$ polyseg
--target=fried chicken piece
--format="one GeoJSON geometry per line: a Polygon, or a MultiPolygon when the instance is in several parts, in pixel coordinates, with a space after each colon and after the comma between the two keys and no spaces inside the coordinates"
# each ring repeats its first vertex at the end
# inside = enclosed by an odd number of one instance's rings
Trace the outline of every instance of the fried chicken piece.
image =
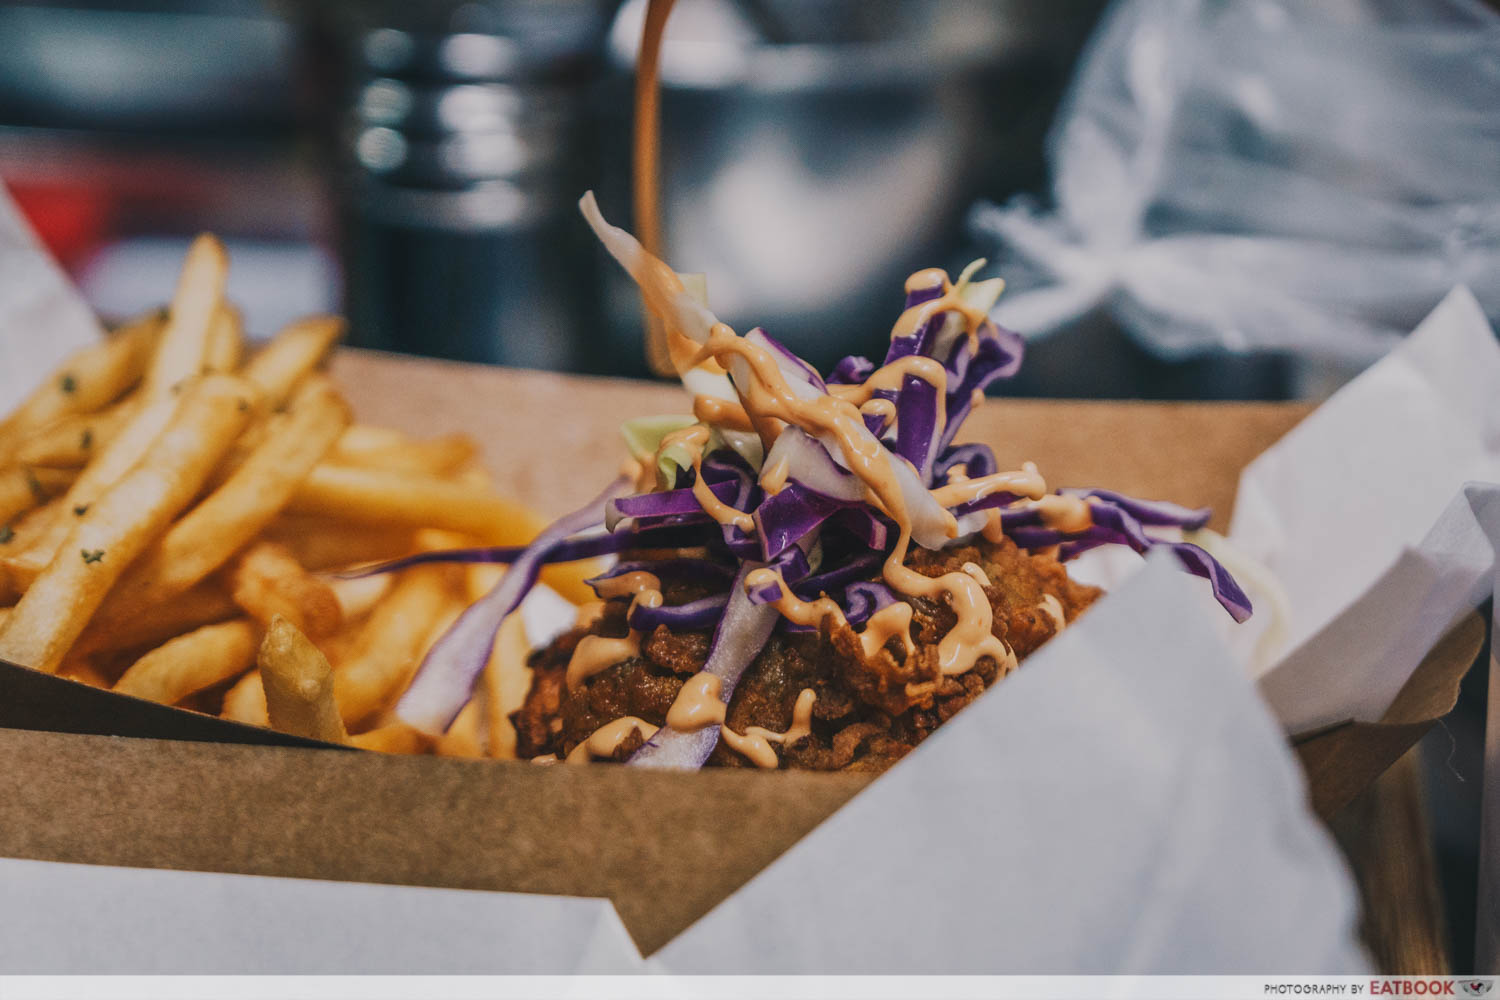
{"type": "MultiPolygon", "coordinates": [[[[957,621],[951,609],[935,601],[916,597],[912,602],[914,653],[908,656],[898,640],[866,658],[855,629],[826,619],[819,633],[776,632],[742,677],[727,708],[727,724],[739,733],[754,725],[775,732],[788,731],[799,694],[810,687],[814,692],[812,734],[789,745],[777,745],[782,765],[807,769],[877,771],[890,766],[992,685],[1000,675],[1000,665],[986,655],[964,674],[945,676],[939,670],[937,645],[957,621]]],[[[625,636],[627,600],[613,600],[590,630],[572,630],[532,656],[533,684],[524,706],[514,714],[520,756],[565,755],[601,726],[629,714],[660,726],[686,679],[703,668],[711,644],[712,630],[676,633],[662,627],[642,639],[639,654],[603,670],[570,693],[563,682],[568,661],[583,635],[625,636]]],[[[1006,538],[997,544],[983,541],[945,551],[914,550],[907,563],[930,578],[958,571],[968,562],[980,567],[990,584],[983,589],[994,611],[992,632],[1023,660],[1059,630],[1054,610],[1070,623],[1100,595],[1098,589],[1074,582],[1051,554],[1028,554],[1006,538]]],[[[721,741],[707,763],[718,766],[753,766],[721,741]]],[[[669,603],[681,603],[707,594],[701,587],[669,584],[669,603]]],[[[625,760],[643,741],[637,736],[623,744],[613,759],[625,760]]]]}

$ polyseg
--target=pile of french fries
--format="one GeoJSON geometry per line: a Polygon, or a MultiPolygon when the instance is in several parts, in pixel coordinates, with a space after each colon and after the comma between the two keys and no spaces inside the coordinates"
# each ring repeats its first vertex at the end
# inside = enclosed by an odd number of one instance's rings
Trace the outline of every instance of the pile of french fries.
{"type": "MultiPolygon", "coordinates": [[[[390,714],[432,642],[504,572],[496,565],[426,564],[383,575],[344,580],[333,571],[432,549],[525,543],[543,527],[540,517],[495,492],[472,440],[459,434],[428,441],[356,423],[336,387],[320,368],[342,332],[342,320],[321,316],[293,323],[249,356],[238,311],[225,300],[228,260],[221,243],[206,234],[191,244],[170,308],[137,318],[71,358],[0,424],[0,659],[126,694],[300,735],[390,752],[514,757],[515,735],[507,717],[526,695],[528,644],[518,615],[503,628],[477,694],[445,735],[419,734],[390,714]]],[[[589,599],[583,566],[549,568],[544,580],[573,601],[589,599]]]]}

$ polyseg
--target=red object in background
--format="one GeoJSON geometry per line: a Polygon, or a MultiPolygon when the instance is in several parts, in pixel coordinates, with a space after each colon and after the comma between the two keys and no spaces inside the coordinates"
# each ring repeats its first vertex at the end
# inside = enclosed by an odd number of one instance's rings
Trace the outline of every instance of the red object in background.
{"type": "Polygon", "coordinates": [[[10,192],[42,242],[64,267],[71,271],[105,242],[112,212],[110,197],[98,190],[77,185],[40,183],[23,181],[8,183],[10,192]]]}

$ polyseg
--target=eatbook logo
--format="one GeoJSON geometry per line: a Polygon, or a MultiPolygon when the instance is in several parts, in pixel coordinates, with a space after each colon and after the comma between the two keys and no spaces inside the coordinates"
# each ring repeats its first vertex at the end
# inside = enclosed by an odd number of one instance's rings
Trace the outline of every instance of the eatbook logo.
{"type": "Polygon", "coordinates": [[[1461,988],[1466,995],[1476,997],[1487,996],[1491,991],[1495,982],[1491,979],[1472,979],[1461,981],[1461,988]]]}

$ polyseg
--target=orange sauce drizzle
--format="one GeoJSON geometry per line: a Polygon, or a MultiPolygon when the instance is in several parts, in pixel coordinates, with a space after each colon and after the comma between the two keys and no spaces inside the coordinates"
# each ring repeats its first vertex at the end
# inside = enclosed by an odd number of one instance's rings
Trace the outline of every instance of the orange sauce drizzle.
{"type": "MultiPolygon", "coordinates": [[[[871,503],[894,520],[899,529],[896,545],[883,566],[884,581],[902,594],[947,598],[959,621],[939,645],[944,673],[968,670],[979,656],[1015,657],[992,633],[992,610],[979,582],[962,571],[931,579],[904,566],[911,539],[912,519],[892,466],[893,457],[866,431],[860,411],[845,392],[809,400],[795,396],[767,352],[742,340],[722,322],[714,326],[702,347],[666,320],[669,354],[678,372],[735,357],[742,358],[753,377],[736,381],[746,416],[769,450],[784,421],[837,444],[847,466],[865,483],[871,503]]],[[[635,210],[650,273],[640,284],[648,309],[662,321],[674,315],[670,296],[684,292],[680,279],[660,258],[661,234],[659,207],[659,60],[661,41],[673,0],[649,0],[635,89],[635,210]]],[[[966,303],[942,269],[927,269],[910,276],[906,290],[940,289],[942,294],[904,310],[893,328],[892,337],[910,336],[939,313],[954,312],[962,318],[970,343],[977,347],[978,331],[986,313],[966,303]]],[[[875,374],[886,379],[911,372],[941,387],[947,380],[940,363],[917,356],[898,369],[890,365],[875,374]]],[[[706,488],[694,494],[714,519],[753,531],[753,519],[720,503],[706,488]]],[[[872,618],[864,633],[868,635],[879,618],[882,633],[904,615],[891,609],[905,607],[904,643],[910,651],[910,606],[898,602],[872,618]]],[[[781,612],[827,614],[821,601],[803,606],[782,586],[781,612]]],[[[948,536],[957,536],[957,522],[949,515],[948,536]]],[[[867,381],[863,403],[874,391],[867,381]]]]}
{"type": "Polygon", "coordinates": [[[659,578],[653,574],[646,571],[637,570],[598,581],[593,588],[602,600],[628,596],[636,597],[648,591],[659,591],[661,586],[659,578]]]}
{"type": "Polygon", "coordinates": [[[784,746],[792,744],[811,734],[812,709],[816,699],[816,693],[809,687],[800,693],[794,707],[792,724],[785,733],[777,733],[758,726],[748,727],[744,734],[737,733],[726,725],[721,726],[721,737],[730,748],[743,756],[762,769],[777,769],[780,764],[779,757],[771,746],[772,742],[780,743],[784,746]]]}
{"type": "Polygon", "coordinates": [[[930,491],[936,500],[944,507],[951,507],[963,503],[975,501],[999,492],[1009,492],[1039,500],[1046,497],[1046,484],[1034,464],[1027,462],[1020,471],[1000,472],[974,479],[964,478],[930,491]]]}
{"type": "Polygon", "coordinates": [[[640,647],[640,634],[633,630],[625,638],[608,638],[595,635],[587,635],[580,639],[569,661],[565,674],[565,684],[570,691],[575,691],[590,677],[618,663],[639,655],[640,647]]]}
{"type": "Polygon", "coordinates": [[[729,429],[750,432],[755,430],[753,423],[741,404],[711,396],[695,395],[693,399],[692,410],[694,417],[701,422],[729,429]]]}
{"type": "MultiPolygon", "coordinates": [[[[854,385],[832,385],[828,387],[831,394],[847,400],[862,408],[871,402],[876,391],[900,389],[906,377],[916,377],[934,386],[937,396],[937,415],[936,428],[940,430],[946,425],[946,395],[947,371],[943,364],[935,359],[920,355],[908,355],[883,366],[872,373],[864,382],[854,385]]],[[[891,414],[895,415],[894,404],[887,400],[881,400],[891,406],[891,414]]]]}
{"type": "Polygon", "coordinates": [[[662,440],[659,452],[675,445],[683,445],[690,449],[692,454],[692,465],[696,475],[692,488],[694,496],[705,513],[721,524],[732,525],[748,533],[756,530],[752,516],[720,501],[704,480],[702,474],[703,450],[710,438],[710,429],[701,423],[668,434],[662,440]]]}
{"type": "Polygon", "coordinates": [[[782,455],[773,463],[765,466],[759,479],[759,483],[766,492],[773,495],[782,491],[786,486],[790,470],[789,459],[782,455]]]}
{"type": "MultiPolygon", "coordinates": [[[[594,635],[587,635],[580,639],[570,659],[565,672],[565,684],[570,691],[575,691],[590,677],[618,663],[639,655],[642,635],[633,628],[625,638],[610,638],[594,635]]],[[[661,606],[660,580],[653,574],[643,571],[632,571],[599,582],[594,588],[600,597],[606,599],[632,595],[631,612],[636,606],[655,607],[661,606]]],[[[598,605],[598,614],[602,615],[603,605],[601,601],[598,605]]]]}
{"type": "Polygon", "coordinates": [[[896,419],[896,407],[894,401],[883,398],[870,398],[859,406],[861,414],[867,416],[876,416],[881,420],[883,428],[888,428],[896,419]]]}
{"type": "Polygon", "coordinates": [[[966,303],[943,269],[931,268],[917,272],[907,279],[906,292],[911,293],[922,289],[941,288],[942,294],[934,298],[914,305],[905,310],[898,319],[891,334],[892,339],[911,336],[936,315],[945,312],[956,312],[962,317],[971,345],[977,348],[979,327],[987,317],[984,311],[966,303]]]}
{"type": "Polygon", "coordinates": [[[569,753],[566,759],[567,764],[585,764],[596,758],[611,757],[633,732],[640,731],[645,739],[649,740],[659,728],[634,716],[626,716],[606,724],[598,729],[569,753]]]}
{"type": "Polygon", "coordinates": [[[722,680],[716,675],[700,671],[685,682],[667,713],[666,722],[669,728],[682,732],[693,732],[711,725],[722,724],[727,707],[721,699],[722,680]]]}
{"type": "Polygon", "coordinates": [[[1086,499],[1074,496],[1048,495],[1037,499],[1033,505],[1040,513],[1044,525],[1049,528],[1071,534],[1087,530],[1093,523],[1091,508],[1086,499]]]}

